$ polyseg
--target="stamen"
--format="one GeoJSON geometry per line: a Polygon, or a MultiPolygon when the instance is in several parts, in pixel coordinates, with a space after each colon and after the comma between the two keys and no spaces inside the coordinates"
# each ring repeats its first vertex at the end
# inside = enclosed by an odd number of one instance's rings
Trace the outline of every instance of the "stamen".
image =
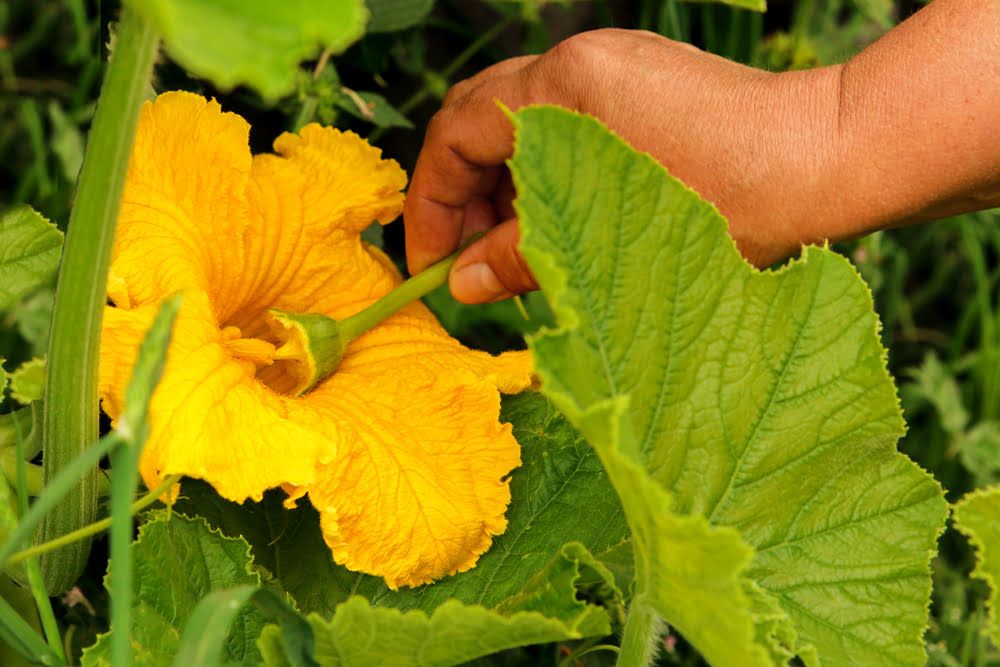
{"type": "Polygon", "coordinates": [[[249,361],[258,366],[269,366],[275,361],[275,348],[272,344],[262,340],[253,338],[240,338],[233,340],[225,340],[225,329],[223,345],[232,356],[249,361]]]}

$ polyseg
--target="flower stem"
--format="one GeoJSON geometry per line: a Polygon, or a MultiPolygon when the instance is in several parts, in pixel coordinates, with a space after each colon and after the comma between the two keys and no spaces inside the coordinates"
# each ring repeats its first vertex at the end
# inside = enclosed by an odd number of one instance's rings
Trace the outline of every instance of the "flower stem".
{"type": "MultiPolygon", "coordinates": [[[[98,437],[97,373],[100,344],[100,328],[105,300],[107,273],[127,167],[141,105],[151,77],[159,37],[152,27],[126,5],[119,23],[115,51],[110,58],[91,130],[70,218],[56,292],[48,354],[43,441],[45,481],[49,482],[98,437]]],[[[43,543],[93,521],[97,508],[97,468],[88,469],[70,494],[60,501],[46,518],[37,539],[43,543]]],[[[41,563],[47,589],[52,593],[69,587],[81,572],[89,551],[88,542],[74,542],[71,547],[46,556],[41,563]]]]}
{"type": "Polygon", "coordinates": [[[447,281],[451,268],[468,242],[460,250],[405,281],[386,295],[371,305],[357,313],[340,321],[339,324],[341,337],[345,346],[404,307],[428,294],[442,285],[447,281]]]}
{"type": "MultiPolygon", "coordinates": [[[[111,518],[109,517],[92,523],[72,532],[47,542],[35,545],[14,554],[5,562],[7,566],[13,565],[33,556],[50,552],[61,547],[86,539],[103,532],[111,526],[111,518]]],[[[181,479],[181,475],[173,475],[164,479],[164,481],[132,504],[130,510],[133,515],[141,511],[156,501],[181,479]]]]}

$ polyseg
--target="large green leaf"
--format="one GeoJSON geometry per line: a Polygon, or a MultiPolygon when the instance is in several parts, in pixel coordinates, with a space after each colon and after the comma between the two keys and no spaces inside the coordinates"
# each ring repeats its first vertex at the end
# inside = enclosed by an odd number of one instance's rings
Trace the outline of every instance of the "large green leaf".
{"type": "Polygon", "coordinates": [[[492,608],[521,593],[532,579],[567,542],[578,542],[598,556],[616,547],[628,537],[624,516],[605,473],[592,449],[541,395],[530,393],[504,399],[502,420],[511,422],[522,449],[522,464],[511,477],[512,502],[508,511],[508,528],[472,570],[420,588],[390,591],[380,579],[352,572],[334,564],[320,532],[318,515],[307,503],[292,512],[283,508],[281,493],[268,493],[262,503],[233,504],[221,499],[206,485],[185,480],[177,510],[201,515],[227,535],[244,536],[252,546],[256,563],[268,570],[304,611],[330,616],[337,605],[353,594],[363,595],[376,605],[430,611],[451,598],[492,608]]]}
{"type": "Polygon", "coordinates": [[[368,16],[363,0],[186,0],[127,0],[136,11],[154,24],[173,58],[193,74],[210,79],[221,88],[228,89],[242,83],[255,87],[266,99],[289,93],[294,87],[296,69],[301,60],[315,55],[321,46],[338,53],[361,36],[368,16]]]}
{"type": "Polygon", "coordinates": [[[62,233],[52,224],[31,208],[23,205],[0,216],[0,310],[5,310],[15,305],[21,298],[50,281],[54,275],[60,260],[62,241],[62,233]]]}
{"type": "Polygon", "coordinates": [[[561,327],[531,340],[543,389],[596,447],[616,487],[636,540],[636,593],[679,629],[714,664],[764,664],[780,656],[795,627],[798,651],[811,661],[813,647],[825,664],[921,664],[930,582],[928,563],[947,511],[937,482],[895,449],[904,426],[879,339],[869,291],[845,258],[816,247],[780,271],[757,271],[741,259],[718,212],[675,179],[649,156],[635,151],[594,119],[551,107],[531,107],[514,114],[517,147],[510,166],[518,189],[523,252],[549,299],[561,327]]]}
{"type": "MultiPolygon", "coordinates": [[[[256,586],[260,583],[259,574],[252,568],[248,544],[242,539],[226,537],[212,530],[203,520],[161,510],[147,514],[148,521],[140,528],[139,537],[131,548],[134,570],[133,634],[132,638],[133,662],[137,665],[170,665],[177,651],[185,624],[201,599],[209,593],[244,584],[256,586]]],[[[227,661],[259,661],[255,643],[265,622],[259,610],[249,607],[238,612],[225,643],[224,656],[227,661]]],[[[109,632],[83,653],[83,666],[109,665],[109,632]]]]}
{"type": "MultiPolygon", "coordinates": [[[[453,599],[445,601],[429,614],[421,610],[402,611],[398,609],[371,606],[367,600],[356,596],[339,605],[329,621],[314,613],[308,619],[314,630],[316,660],[325,667],[379,667],[383,665],[423,667],[446,667],[465,663],[479,657],[514,647],[610,634],[611,628],[606,608],[581,600],[581,581],[585,584],[588,600],[614,600],[618,597],[609,572],[579,544],[572,543],[565,546],[558,555],[529,582],[524,591],[491,610],[479,605],[468,605],[453,599]]],[[[284,665],[289,663],[277,626],[268,626],[262,636],[260,646],[267,665],[284,665]]]]}
{"type": "Polygon", "coordinates": [[[954,508],[953,513],[955,525],[959,531],[966,535],[977,550],[977,563],[972,575],[985,581],[989,587],[988,614],[987,626],[994,645],[1000,646],[1000,618],[998,618],[998,606],[1000,606],[1000,590],[997,585],[1000,580],[1000,486],[994,486],[987,489],[973,492],[964,497],[954,508]]]}

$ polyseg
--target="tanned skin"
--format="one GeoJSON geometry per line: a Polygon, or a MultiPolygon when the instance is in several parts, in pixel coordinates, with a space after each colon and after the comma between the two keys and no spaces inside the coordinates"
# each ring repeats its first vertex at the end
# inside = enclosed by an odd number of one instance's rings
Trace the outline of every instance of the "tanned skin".
{"type": "Polygon", "coordinates": [[[969,211],[1000,206],[1000,0],[935,0],[845,64],[799,72],[771,73],[740,65],[648,32],[607,29],[575,35],[541,55],[505,60],[452,87],[430,124],[413,175],[404,210],[408,264],[414,274],[456,249],[463,238],[479,231],[488,232],[463,252],[449,276],[453,296],[466,303],[492,302],[538,287],[518,250],[518,227],[512,203],[515,193],[504,163],[513,149],[512,128],[496,101],[512,109],[535,103],[556,104],[596,116],[635,147],[649,153],[721,210],[743,255],[761,267],[796,253],[802,244],[835,241],[969,211]]]}

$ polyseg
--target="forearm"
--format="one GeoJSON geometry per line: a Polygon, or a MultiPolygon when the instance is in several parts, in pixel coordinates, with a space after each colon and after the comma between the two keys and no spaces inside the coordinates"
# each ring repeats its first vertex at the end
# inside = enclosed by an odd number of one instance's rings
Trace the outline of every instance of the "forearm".
{"type": "Polygon", "coordinates": [[[730,231],[745,256],[760,267],[794,253],[801,244],[850,239],[881,229],[930,220],[968,211],[1000,206],[1000,0],[936,0],[846,64],[804,72],[788,72],[764,80],[755,98],[768,107],[771,117],[747,109],[747,122],[755,122],[759,144],[753,151],[761,166],[748,165],[741,170],[749,177],[747,191],[725,192],[709,188],[705,195],[717,202],[730,221],[730,231]]]}
{"type": "Polygon", "coordinates": [[[890,226],[897,226],[1000,205],[1000,0],[936,0],[843,66],[841,72],[837,119],[838,149],[834,157],[836,192],[828,193],[829,201],[843,200],[844,218],[853,221],[843,235],[854,236],[890,226]]]}

